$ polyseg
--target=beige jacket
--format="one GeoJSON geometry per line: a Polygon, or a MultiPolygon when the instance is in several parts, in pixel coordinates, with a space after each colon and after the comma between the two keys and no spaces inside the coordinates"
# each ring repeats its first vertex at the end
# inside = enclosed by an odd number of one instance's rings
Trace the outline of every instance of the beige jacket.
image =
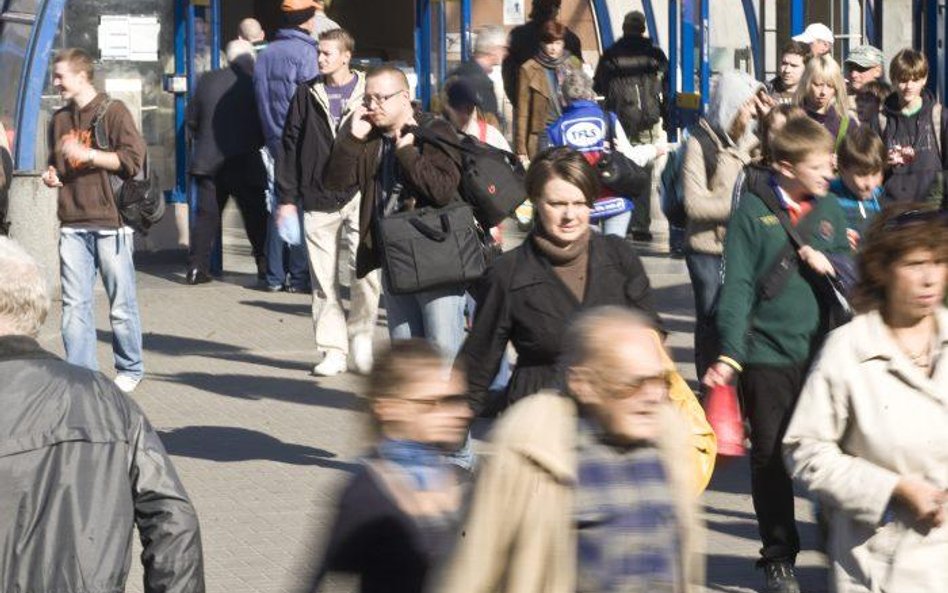
{"type": "Polygon", "coordinates": [[[683,202],[687,217],[685,241],[693,252],[719,255],[723,253],[723,242],[727,223],[730,217],[734,184],[744,166],[752,162],[752,155],[757,143],[756,136],[750,136],[754,142],[746,146],[737,146],[731,143],[725,144],[718,134],[714,133],[706,120],[701,119],[699,125],[709,132],[718,149],[717,162],[714,176],[710,183],[707,179],[703,153],[700,143],[693,137],[687,138],[682,167],[683,202]]]}
{"type": "Polygon", "coordinates": [[[933,378],[926,377],[899,349],[878,312],[863,314],[831,334],[808,379],[783,442],[786,462],[793,478],[817,497],[829,512],[831,533],[827,550],[832,561],[832,579],[837,593],[943,593],[948,590],[948,525],[923,534],[911,527],[897,507],[888,507],[892,492],[901,476],[921,476],[941,488],[948,488],[948,309],[944,306],[937,314],[942,355],[933,378]]]}
{"type": "MultiPolygon", "coordinates": [[[[522,399],[506,413],[494,430],[492,453],[483,465],[477,481],[473,502],[456,556],[449,565],[437,590],[444,593],[574,593],[576,585],[577,542],[573,523],[573,498],[578,468],[576,449],[577,407],[573,400],[550,390],[522,399]]],[[[693,468],[688,459],[688,435],[680,417],[670,405],[664,412],[663,438],[659,446],[669,474],[681,525],[682,552],[686,582],[698,584],[703,580],[703,559],[694,497],[693,468]]]]}
{"type": "MultiPolygon", "coordinates": [[[[548,125],[557,119],[558,115],[551,107],[551,102],[555,100],[548,78],[547,69],[535,59],[531,58],[521,66],[518,81],[516,108],[515,147],[517,154],[525,154],[531,159],[535,156],[542,144],[541,139],[546,137],[548,125]]],[[[567,62],[571,69],[582,70],[582,64],[578,58],[571,56],[567,62]]]]}

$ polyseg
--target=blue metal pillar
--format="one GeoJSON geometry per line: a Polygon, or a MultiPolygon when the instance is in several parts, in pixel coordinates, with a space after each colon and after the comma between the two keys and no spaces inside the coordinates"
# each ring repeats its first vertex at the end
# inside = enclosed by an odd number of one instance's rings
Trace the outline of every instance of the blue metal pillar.
{"type": "MultiPolygon", "coordinates": [[[[185,56],[187,80],[186,104],[191,102],[196,84],[195,61],[196,54],[195,31],[196,8],[190,0],[183,0],[186,6],[185,17],[185,44],[186,52],[185,56]]],[[[189,208],[189,217],[190,237],[194,237],[194,229],[196,224],[197,206],[197,198],[194,185],[188,177],[186,184],[186,190],[189,208]]]]}
{"type": "Polygon", "coordinates": [[[438,48],[439,52],[438,61],[438,79],[439,91],[447,76],[447,13],[445,0],[441,0],[437,3],[438,9],[438,27],[439,41],[438,48]]]}
{"type": "Polygon", "coordinates": [[[742,4],[748,29],[753,56],[754,70],[755,77],[763,83],[765,75],[764,63],[765,57],[762,50],[759,21],[753,0],[742,0],[742,4]]]}
{"type": "Polygon", "coordinates": [[[431,25],[430,0],[415,0],[415,68],[417,79],[416,98],[420,100],[424,109],[428,109],[430,105],[431,93],[431,25]]]}
{"type": "Polygon", "coordinates": [[[695,27],[694,0],[681,0],[681,32],[680,36],[681,68],[682,79],[681,88],[681,93],[693,93],[695,89],[695,76],[696,72],[695,65],[695,27]]]}
{"type": "MultiPolygon", "coordinates": [[[[167,201],[174,203],[187,203],[187,146],[185,126],[186,108],[186,93],[176,93],[174,97],[175,123],[175,160],[176,182],[167,201]]],[[[187,52],[186,48],[187,24],[187,0],[175,0],[174,9],[174,19],[175,23],[174,34],[174,74],[178,77],[184,77],[187,73],[187,52]]]]}
{"type": "Polygon", "coordinates": [[[16,118],[14,157],[15,170],[34,170],[37,165],[35,156],[37,136],[46,132],[37,130],[42,93],[47,81],[47,72],[52,48],[62,15],[66,0],[43,0],[37,7],[36,16],[23,60],[23,67],[19,83],[19,92],[15,114],[16,118]]]}
{"type": "Polygon", "coordinates": [[[930,67],[930,74],[927,81],[927,88],[934,96],[943,96],[940,92],[940,76],[938,75],[939,51],[938,43],[939,31],[939,8],[936,0],[928,0],[925,4],[925,31],[924,48],[923,50],[927,57],[930,67]]]}
{"type": "Polygon", "coordinates": [[[598,25],[600,40],[603,50],[611,46],[614,42],[615,37],[608,8],[608,4],[606,0],[592,0],[592,6],[595,14],[595,18],[598,25]]]}
{"type": "Polygon", "coordinates": [[[700,76],[701,114],[707,113],[708,104],[710,95],[710,78],[711,74],[710,65],[710,29],[709,25],[710,17],[710,0],[700,0],[701,36],[701,61],[700,76]]]}
{"type": "Polygon", "coordinates": [[[221,33],[221,0],[210,0],[210,17],[211,41],[210,43],[211,47],[210,66],[212,70],[220,69],[221,33]]]}
{"type": "Polygon", "coordinates": [[[791,20],[790,18],[791,35],[796,35],[800,33],[804,30],[806,17],[805,12],[805,4],[804,0],[791,0],[791,20]]]}
{"type": "Polygon", "coordinates": [[[913,25],[912,40],[913,49],[920,52],[922,49],[924,10],[923,0],[913,0],[912,5],[912,21],[913,25]]]}
{"type": "Polygon", "coordinates": [[[678,123],[676,102],[677,98],[678,76],[678,60],[679,56],[678,45],[678,0],[668,0],[668,47],[669,67],[668,71],[669,83],[669,97],[666,98],[668,106],[668,113],[669,121],[667,127],[669,142],[676,142],[678,138],[678,123]]]}
{"type": "Polygon", "coordinates": [[[471,25],[472,19],[472,0],[461,0],[461,22],[460,26],[461,48],[461,57],[462,61],[468,61],[473,53],[471,25]]]}
{"type": "Polygon", "coordinates": [[[654,8],[651,0],[642,0],[643,11],[646,18],[646,22],[649,36],[652,41],[653,46],[659,47],[661,46],[659,33],[655,17],[654,8]]]}

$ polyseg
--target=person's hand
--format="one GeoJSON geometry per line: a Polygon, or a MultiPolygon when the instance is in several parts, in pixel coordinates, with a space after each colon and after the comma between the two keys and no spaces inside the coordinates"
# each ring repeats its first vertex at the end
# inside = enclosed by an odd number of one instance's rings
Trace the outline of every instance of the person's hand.
{"type": "Polygon", "coordinates": [[[521,154],[517,155],[521,162],[524,167],[524,168],[528,168],[530,163],[530,161],[528,155],[524,154],[521,154]]]}
{"type": "Polygon", "coordinates": [[[859,243],[861,237],[859,232],[853,229],[847,229],[847,237],[851,250],[856,251],[858,247],[859,243]]]}
{"type": "Polygon", "coordinates": [[[658,158],[668,154],[668,146],[664,144],[659,145],[655,145],[656,149],[656,153],[655,157],[658,158]]]}
{"type": "Polygon", "coordinates": [[[888,154],[888,164],[891,166],[899,166],[905,164],[903,157],[902,147],[899,144],[889,149],[888,154]]]}
{"type": "Polygon", "coordinates": [[[702,384],[710,388],[729,385],[733,382],[736,376],[736,370],[728,364],[718,361],[708,368],[702,380],[702,384]]]}
{"type": "Polygon", "coordinates": [[[413,116],[399,129],[395,130],[395,143],[396,149],[412,145],[414,142],[415,138],[414,134],[408,131],[418,125],[413,116]]]}
{"type": "Polygon", "coordinates": [[[56,170],[53,166],[49,166],[45,173],[42,176],[42,180],[47,187],[54,188],[58,188],[64,186],[59,178],[56,170]]]}
{"type": "Polygon", "coordinates": [[[892,495],[893,500],[909,511],[916,520],[925,527],[938,527],[944,524],[947,517],[945,506],[948,501],[948,492],[938,488],[924,479],[909,477],[903,477],[896,486],[892,495]]]}
{"type": "Polygon", "coordinates": [[[757,113],[758,119],[763,120],[776,105],[776,103],[772,96],[765,92],[760,92],[754,96],[754,103],[757,113]]]}
{"type": "Polygon", "coordinates": [[[91,151],[90,147],[86,146],[77,139],[73,137],[68,136],[64,137],[60,145],[60,151],[65,159],[75,166],[81,165],[89,162],[89,156],[91,151]]]}
{"type": "Polygon", "coordinates": [[[915,159],[916,155],[915,149],[911,146],[903,146],[901,149],[901,159],[903,164],[908,165],[912,163],[915,159]]]}
{"type": "Polygon", "coordinates": [[[836,276],[835,269],[825,254],[805,244],[798,252],[799,257],[814,271],[819,274],[825,276],[836,276]]]}
{"type": "Polygon", "coordinates": [[[277,209],[276,217],[277,225],[279,225],[286,219],[291,219],[298,216],[297,207],[295,204],[280,204],[277,209]]]}
{"type": "Polygon", "coordinates": [[[371,123],[367,118],[367,109],[362,105],[358,105],[353,111],[351,118],[351,124],[350,131],[353,137],[359,141],[363,141],[367,138],[373,127],[371,123]]]}

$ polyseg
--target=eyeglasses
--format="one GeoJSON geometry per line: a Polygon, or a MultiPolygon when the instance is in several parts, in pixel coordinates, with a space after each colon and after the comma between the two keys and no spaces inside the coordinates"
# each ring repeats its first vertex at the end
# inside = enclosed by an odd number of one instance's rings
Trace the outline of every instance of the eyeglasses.
{"type": "Polygon", "coordinates": [[[388,95],[365,95],[362,101],[362,105],[367,108],[371,108],[373,104],[374,104],[380,107],[384,105],[388,100],[403,92],[405,92],[403,88],[388,95]]]}
{"type": "Polygon", "coordinates": [[[883,227],[886,231],[914,224],[921,224],[939,220],[943,224],[948,224],[948,211],[942,211],[931,209],[913,209],[901,213],[886,222],[883,227]]]}
{"type": "Polygon", "coordinates": [[[428,411],[442,410],[451,408],[455,408],[463,406],[468,406],[468,397],[464,394],[454,394],[446,396],[425,398],[403,398],[402,401],[416,403],[426,407],[428,411]]]}
{"type": "Polygon", "coordinates": [[[652,391],[656,390],[666,393],[670,390],[674,374],[670,371],[664,371],[655,375],[645,376],[637,376],[631,377],[621,382],[613,381],[603,381],[613,399],[628,399],[637,395],[647,390],[652,391]]]}

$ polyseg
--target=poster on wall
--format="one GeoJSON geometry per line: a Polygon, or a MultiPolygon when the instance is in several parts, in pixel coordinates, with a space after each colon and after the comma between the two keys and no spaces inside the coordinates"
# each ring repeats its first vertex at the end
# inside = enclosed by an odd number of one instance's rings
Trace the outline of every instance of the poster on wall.
{"type": "Polygon", "coordinates": [[[101,15],[98,30],[98,44],[101,60],[158,61],[158,51],[160,27],[157,16],[105,15],[101,15]]]}
{"type": "Polygon", "coordinates": [[[504,0],[503,24],[506,26],[510,26],[521,25],[525,23],[525,0],[504,0]]]}

